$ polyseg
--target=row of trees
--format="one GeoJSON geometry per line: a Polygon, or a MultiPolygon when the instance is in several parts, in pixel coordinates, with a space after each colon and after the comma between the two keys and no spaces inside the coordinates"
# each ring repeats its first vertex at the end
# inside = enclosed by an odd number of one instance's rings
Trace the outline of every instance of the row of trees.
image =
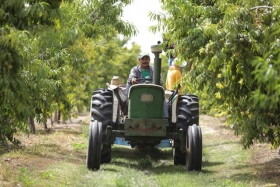
{"type": "MultiPolygon", "coordinates": [[[[89,106],[90,96],[93,89],[103,87],[105,82],[109,82],[113,75],[119,75],[124,82],[130,68],[137,63],[136,55],[140,53],[140,46],[134,45],[130,50],[123,47],[129,38],[119,39],[118,34],[129,36],[136,35],[136,30],[133,25],[122,21],[120,17],[124,6],[130,4],[133,0],[77,0],[73,1],[69,0],[0,0],[0,114],[0,141],[4,142],[8,139],[15,143],[19,143],[13,136],[17,130],[29,130],[27,124],[35,118],[42,123],[55,111],[60,111],[65,118],[70,117],[72,107],[89,106]]],[[[280,38],[279,26],[280,12],[279,6],[280,0],[244,0],[161,0],[163,12],[159,14],[151,13],[151,18],[158,21],[157,25],[151,27],[151,31],[160,31],[164,33],[165,40],[161,46],[176,44],[175,52],[188,61],[190,72],[184,77],[185,91],[199,95],[202,109],[207,110],[215,114],[225,115],[229,124],[234,128],[237,135],[242,134],[242,142],[245,148],[253,144],[255,139],[261,142],[269,142],[275,147],[280,145],[280,116],[279,105],[280,85],[278,73],[280,69],[280,58],[279,54],[280,38]]]]}
{"type": "Polygon", "coordinates": [[[124,47],[129,38],[120,39],[119,34],[128,37],[136,34],[136,30],[133,24],[122,21],[121,16],[124,6],[130,4],[132,0],[106,0],[102,1],[94,0],[77,0],[73,1],[69,0],[0,0],[0,120],[0,142],[7,144],[6,139],[14,143],[20,143],[13,136],[19,130],[29,131],[28,124],[32,124],[30,130],[35,133],[34,118],[45,125],[47,119],[55,111],[59,111],[58,115],[62,115],[65,120],[70,117],[73,107],[80,109],[84,106],[89,106],[91,92],[96,88],[104,87],[106,82],[109,82],[113,75],[119,75],[124,82],[128,75],[130,67],[137,63],[137,56],[140,51],[140,46],[133,44],[132,48],[128,49],[124,47]]]}
{"type": "Polygon", "coordinates": [[[241,141],[246,149],[256,140],[260,142],[269,142],[274,147],[280,146],[280,78],[279,74],[280,68],[280,57],[279,53],[280,41],[280,0],[245,0],[172,0],[161,0],[165,13],[150,13],[151,19],[157,20],[158,24],[149,28],[153,31],[161,31],[164,33],[165,41],[163,45],[174,43],[177,45],[175,51],[182,57],[188,61],[191,69],[184,79],[186,92],[195,93],[199,95],[202,109],[208,109],[211,113],[227,116],[227,122],[234,128],[237,135],[242,135],[241,141]]]}

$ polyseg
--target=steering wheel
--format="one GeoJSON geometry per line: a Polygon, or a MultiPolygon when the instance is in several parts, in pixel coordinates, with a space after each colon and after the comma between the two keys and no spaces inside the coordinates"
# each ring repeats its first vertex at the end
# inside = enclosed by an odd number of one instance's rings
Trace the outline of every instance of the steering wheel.
{"type": "Polygon", "coordinates": [[[147,81],[151,81],[150,82],[154,79],[150,78],[139,78],[135,80],[140,83],[140,82],[143,83],[147,81]]]}

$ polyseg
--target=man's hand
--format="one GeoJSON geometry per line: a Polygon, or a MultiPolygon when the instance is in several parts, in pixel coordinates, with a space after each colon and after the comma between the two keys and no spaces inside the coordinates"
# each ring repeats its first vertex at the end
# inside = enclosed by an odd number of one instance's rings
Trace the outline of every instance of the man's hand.
{"type": "Polygon", "coordinates": [[[139,83],[136,78],[132,78],[131,81],[132,84],[138,84],[139,83]]]}

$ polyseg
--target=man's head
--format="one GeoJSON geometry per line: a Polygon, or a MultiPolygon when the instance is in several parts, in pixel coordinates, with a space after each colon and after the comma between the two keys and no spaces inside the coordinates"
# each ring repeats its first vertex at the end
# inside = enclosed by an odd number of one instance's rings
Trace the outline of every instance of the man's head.
{"type": "Polygon", "coordinates": [[[180,60],[177,58],[175,58],[172,62],[172,66],[179,67],[180,65],[180,60]]]}
{"type": "Polygon", "coordinates": [[[144,69],[148,69],[149,68],[150,58],[149,53],[141,53],[139,56],[139,60],[141,68],[144,69]]]}
{"type": "Polygon", "coordinates": [[[177,58],[175,58],[172,62],[172,66],[183,68],[184,67],[187,65],[187,62],[182,60],[183,59],[177,58]]]}

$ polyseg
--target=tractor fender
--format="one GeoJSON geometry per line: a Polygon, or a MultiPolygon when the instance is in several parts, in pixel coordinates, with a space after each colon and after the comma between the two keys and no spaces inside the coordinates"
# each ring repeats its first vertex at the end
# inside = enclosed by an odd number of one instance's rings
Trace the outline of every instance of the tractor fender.
{"type": "Polygon", "coordinates": [[[113,90],[112,94],[113,92],[113,104],[112,102],[113,106],[112,119],[113,124],[114,123],[116,123],[117,119],[118,110],[119,102],[115,92],[113,90]]]}
{"type": "Polygon", "coordinates": [[[112,122],[115,123],[117,122],[117,115],[118,115],[121,108],[120,108],[121,106],[125,107],[127,99],[126,91],[126,87],[122,85],[121,86],[117,86],[112,88],[113,87],[109,87],[110,90],[112,90],[113,96],[113,107],[112,118],[112,122]]]}
{"type": "Polygon", "coordinates": [[[176,123],[177,121],[177,109],[178,97],[178,93],[173,99],[171,103],[171,121],[172,123],[176,123]]]}
{"type": "Polygon", "coordinates": [[[167,104],[168,102],[171,108],[171,114],[169,115],[169,119],[170,118],[172,123],[176,123],[177,121],[177,108],[178,98],[178,94],[177,94],[173,96],[174,92],[167,90],[165,92],[165,101],[167,104]],[[170,100],[171,98],[169,97],[172,97],[171,103],[170,100]]]}

